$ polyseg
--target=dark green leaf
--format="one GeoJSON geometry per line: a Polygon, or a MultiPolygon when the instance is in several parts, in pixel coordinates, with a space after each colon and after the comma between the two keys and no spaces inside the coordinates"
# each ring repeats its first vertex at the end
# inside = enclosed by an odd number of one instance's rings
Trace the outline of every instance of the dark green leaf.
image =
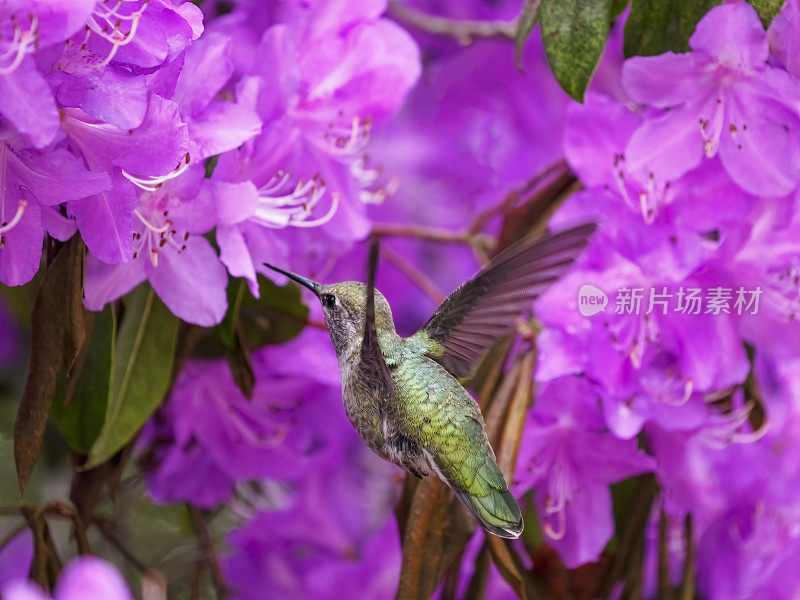
{"type": "Polygon", "coordinates": [[[205,174],[205,178],[210,178],[215,170],[219,157],[219,155],[213,155],[206,160],[204,164],[205,174]]]}
{"type": "Polygon", "coordinates": [[[86,455],[100,432],[106,417],[111,397],[111,382],[115,351],[116,317],[110,304],[101,312],[95,314],[91,333],[76,380],[69,382],[61,399],[54,402],[51,411],[51,416],[60,432],[73,450],[86,455]]]}
{"type": "Polygon", "coordinates": [[[748,0],[748,3],[754,7],[760,18],[764,27],[767,28],[775,17],[779,12],[785,0],[748,0]]]}
{"type": "Polygon", "coordinates": [[[611,0],[610,13],[610,17],[613,19],[620,15],[624,11],[628,4],[628,0],[611,0]]]}
{"type": "Polygon", "coordinates": [[[117,339],[112,381],[111,400],[103,427],[91,449],[84,469],[92,468],[105,461],[123,447],[137,432],[161,402],[168,388],[178,325],[178,321],[157,297],[149,286],[142,285],[125,297],[125,311],[117,339]]]}
{"type": "Polygon", "coordinates": [[[526,0],[517,22],[517,26],[515,34],[515,60],[518,68],[522,71],[522,54],[524,46],[532,31],[538,19],[539,5],[539,0],[526,0]]]}
{"type": "Polygon", "coordinates": [[[224,348],[234,380],[246,397],[251,398],[255,384],[255,376],[247,347],[246,347],[240,319],[240,311],[247,288],[247,281],[242,278],[229,278],[229,284],[227,289],[228,301],[228,309],[223,320],[216,328],[217,335],[224,348]]]}
{"type": "Polygon", "coordinates": [[[279,287],[265,277],[259,275],[260,298],[256,299],[247,294],[243,300],[239,316],[239,320],[244,339],[244,345],[248,348],[257,348],[265,344],[278,344],[283,343],[297,336],[307,324],[309,309],[303,304],[300,288],[292,283],[279,287]]]}
{"type": "Polygon", "coordinates": [[[237,278],[229,277],[229,281],[227,289],[228,304],[228,308],[222,322],[216,326],[216,331],[220,340],[226,348],[233,348],[236,342],[236,325],[239,320],[239,313],[247,288],[247,281],[243,278],[237,278]]]}
{"type": "Polygon", "coordinates": [[[649,56],[671,51],[676,52],[685,52],[689,50],[688,41],[692,34],[698,21],[712,8],[721,3],[721,0],[631,0],[631,11],[624,28],[624,53],[627,58],[634,55],[649,56]]]}
{"type": "Polygon", "coordinates": [[[234,344],[232,348],[228,349],[227,354],[228,361],[232,376],[236,384],[247,398],[252,398],[255,382],[255,376],[248,349],[244,344],[243,335],[240,329],[235,334],[234,344]]]}
{"type": "Polygon", "coordinates": [[[547,58],[555,77],[563,89],[575,100],[582,101],[585,90],[603,50],[610,23],[610,0],[542,0],[539,16],[547,58]]]}
{"type": "Polygon", "coordinates": [[[41,281],[31,314],[31,353],[27,377],[14,427],[14,453],[20,493],[24,492],[38,458],[50,409],[60,373],[64,365],[70,369],[85,340],[86,332],[85,314],[81,301],[82,296],[84,245],[78,236],[74,236],[69,242],[62,246],[53,259],[41,281]]]}

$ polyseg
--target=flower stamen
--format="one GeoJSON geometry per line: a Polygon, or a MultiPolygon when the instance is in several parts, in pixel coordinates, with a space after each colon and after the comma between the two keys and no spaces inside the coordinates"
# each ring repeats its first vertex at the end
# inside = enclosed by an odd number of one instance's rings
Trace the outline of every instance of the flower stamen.
{"type": "Polygon", "coordinates": [[[272,228],[283,228],[288,226],[308,228],[322,225],[330,220],[336,212],[339,204],[339,194],[331,193],[331,205],[328,211],[321,217],[314,219],[309,219],[311,213],[325,193],[326,186],[323,180],[316,176],[307,181],[300,179],[291,190],[287,185],[290,178],[287,173],[280,171],[264,186],[259,189],[259,200],[251,220],[261,225],[272,228]]]}
{"type": "Polygon", "coordinates": [[[35,49],[35,44],[38,38],[38,17],[32,13],[29,17],[30,21],[29,27],[24,31],[14,18],[13,30],[14,31],[13,38],[9,41],[6,49],[0,56],[0,62],[10,58],[9,64],[0,67],[0,75],[8,75],[17,69],[27,54],[31,52],[35,49]]]}
{"type": "Polygon", "coordinates": [[[137,32],[139,21],[150,0],[143,0],[141,7],[136,11],[126,14],[120,10],[124,5],[140,0],[117,0],[112,9],[108,5],[106,0],[96,4],[93,14],[87,22],[84,44],[88,41],[90,34],[94,33],[112,44],[112,47],[105,59],[95,66],[104,67],[113,59],[119,48],[132,42],[137,32]]]}
{"type": "Polygon", "coordinates": [[[184,159],[178,164],[174,170],[167,174],[162,176],[138,177],[132,175],[123,169],[122,172],[124,176],[138,187],[149,192],[154,192],[165,182],[178,177],[187,170],[190,164],[190,154],[187,152],[184,159]]]}
{"type": "Polygon", "coordinates": [[[20,221],[28,204],[28,202],[24,200],[19,200],[16,211],[14,215],[11,220],[7,222],[4,220],[0,225],[0,234],[5,234],[16,226],[20,221]]]}

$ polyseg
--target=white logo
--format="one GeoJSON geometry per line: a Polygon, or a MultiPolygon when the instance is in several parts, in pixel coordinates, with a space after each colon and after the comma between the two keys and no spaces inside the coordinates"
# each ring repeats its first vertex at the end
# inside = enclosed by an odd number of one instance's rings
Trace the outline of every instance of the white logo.
{"type": "Polygon", "coordinates": [[[588,317],[604,311],[608,303],[608,298],[605,292],[593,285],[589,284],[583,284],[579,290],[578,295],[578,304],[579,312],[584,316],[588,317]]]}

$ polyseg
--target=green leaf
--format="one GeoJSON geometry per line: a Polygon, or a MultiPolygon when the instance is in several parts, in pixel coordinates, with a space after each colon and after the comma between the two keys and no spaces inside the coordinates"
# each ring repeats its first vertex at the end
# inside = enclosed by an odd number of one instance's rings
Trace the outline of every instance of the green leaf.
{"type": "Polygon", "coordinates": [[[210,157],[205,161],[204,166],[205,174],[205,178],[210,178],[212,175],[215,169],[219,159],[219,154],[210,157]]]}
{"type": "Polygon", "coordinates": [[[234,347],[236,343],[236,328],[239,318],[239,313],[247,288],[247,281],[243,278],[237,278],[229,277],[229,282],[227,288],[228,308],[222,321],[216,327],[216,332],[220,340],[225,347],[230,349],[234,347]]]}
{"type": "Polygon", "coordinates": [[[543,40],[548,61],[556,79],[564,90],[577,101],[582,101],[585,90],[603,50],[610,23],[610,0],[542,0],[539,16],[543,40]]]}
{"type": "Polygon", "coordinates": [[[51,417],[60,432],[72,449],[82,454],[87,454],[98,436],[103,426],[111,399],[112,377],[115,352],[116,317],[110,304],[101,312],[95,314],[87,349],[77,379],[68,383],[66,391],[59,400],[55,401],[51,409],[51,417]]]}
{"type": "Polygon", "coordinates": [[[627,58],[634,55],[649,56],[671,51],[676,52],[685,52],[690,49],[688,42],[698,21],[712,8],[720,4],[722,0],[631,0],[631,10],[624,29],[624,53],[627,58]]]}
{"type": "Polygon", "coordinates": [[[759,16],[765,29],[768,28],[772,21],[779,12],[785,0],[748,0],[748,2],[755,9],[759,16]]]}
{"type": "Polygon", "coordinates": [[[248,348],[257,348],[265,344],[278,344],[283,343],[297,336],[306,325],[309,309],[303,304],[300,287],[292,283],[279,287],[267,278],[260,275],[258,277],[260,296],[259,300],[246,293],[239,314],[240,331],[243,335],[243,343],[248,348]]]}
{"type": "Polygon", "coordinates": [[[103,426],[89,453],[84,469],[93,468],[111,457],[133,438],[147,419],[163,400],[169,384],[178,327],[178,321],[157,297],[149,286],[143,284],[125,297],[125,311],[116,342],[114,365],[112,373],[111,399],[103,426]]]}
{"type": "Polygon", "coordinates": [[[532,31],[538,19],[539,7],[539,0],[526,0],[518,18],[514,41],[515,45],[515,61],[518,68],[522,70],[522,54],[524,46],[532,31]]]}

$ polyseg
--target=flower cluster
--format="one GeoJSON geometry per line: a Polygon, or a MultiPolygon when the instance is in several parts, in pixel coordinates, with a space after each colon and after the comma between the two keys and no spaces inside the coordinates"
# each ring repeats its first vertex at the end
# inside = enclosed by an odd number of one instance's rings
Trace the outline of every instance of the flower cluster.
{"type": "MultiPolygon", "coordinates": [[[[505,240],[510,221],[528,219],[520,198],[540,173],[577,179],[547,222],[553,232],[592,220],[598,231],[572,270],[537,300],[535,394],[524,424],[511,489],[527,511],[526,541],[510,547],[537,565],[535,511],[543,540],[569,569],[610,557],[615,533],[613,484],[648,473],[659,485],[645,533],[645,595],[653,596],[666,520],[666,548],[676,584],[689,546],[696,557],[698,594],[704,598],[795,598],[800,592],[795,563],[800,554],[800,111],[800,0],[787,0],[767,29],[749,2],[735,0],[719,5],[699,20],[686,52],[623,58],[623,14],[617,18],[583,104],[575,103],[556,85],[536,30],[522,52],[520,71],[509,40],[480,38],[466,47],[386,17],[386,0],[178,1],[166,0],[39,1],[0,4],[0,282],[13,287],[30,281],[39,269],[45,236],[63,241],[78,234],[87,247],[83,304],[97,311],[146,280],[176,317],[203,327],[220,323],[228,310],[228,282],[241,277],[257,298],[265,261],[328,281],[364,279],[365,237],[373,230],[384,233],[377,285],[391,303],[399,334],[417,330],[446,293],[472,274],[494,239],[505,240]]],[[[326,333],[309,326],[290,342],[254,349],[250,358],[255,383],[251,399],[238,388],[227,361],[190,357],[136,442],[151,500],[226,511],[234,521],[220,569],[236,598],[392,598],[397,588],[402,551],[393,513],[403,474],[368,451],[343,414],[338,366],[326,333]]],[[[98,585],[98,597],[131,598],[118,575],[104,563],[83,557],[66,567],[52,597],[71,600],[75,586],[98,585]]],[[[18,535],[0,556],[0,592],[10,599],[48,597],[21,580],[32,553],[28,536],[18,535]]],[[[503,22],[518,15],[520,2],[418,0],[409,4],[458,19],[503,22]]],[[[480,532],[464,551],[455,587],[462,598],[475,571],[491,598],[516,597],[495,569],[480,574],[480,532]]],[[[0,336],[0,364],[16,352],[11,334],[0,336]]],[[[314,298],[309,323],[320,317],[314,298]]]]}
{"type": "Polygon", "coordinates": [[[340,598],[346,585],[355,598],[360,590],[372,589],[375,597],[390,597],[397,585],[400,561],[399,542],[391,511],[399,491],[395,468],[370,453],[347,420],[342,410],[338,367],[325,331],[307,330],[294,340],[281,346],[267,346],[252,356],[257,382],[252,399],[246,399],[235,384],[226,363],[196,362],[184,368],[167,405],[150,423],[141,443],[150,449],[147,459],[153,464],[147,483],[150,494],[156,502],[186,502],[209,509],[226,502],[241,526],[229,534],[233,551],[226,562],[226,572],[240,599],[263,598],[264,589],[271,589],[274,598],[340,598]]]}
{"type": "MultiPolygon", "coordinates": [[[[547,535],[570,567],[597,559],[613,533],[607,484],[653,468],[664,491],[657,506],[667,512],[679,548],[686,542],[681,531],[685,515],[691,514],[700,555],[699,580],[703,598],[767,597],[800,548],[800,538],[788,528],[800,508],[790,491],[799,483],[793,464],[800,448],[791,433],[800,410],[797,393],[790,382],[797,376],[800,237],[797,188],[800,181],[800,81],[781,51],[800,31],[791,1],[767,32],[754,9],[742,1],[713,8],[698,24],[686,53],[630,58],[621,65],[621,88],[610,94],[590,91],[584,104],[569,108],[564,133],[564,154],[585,188],[568,199],[550,222],[556,228],[587,219],[599,222],[599,232],[577,269],[537,302],[537,313],[545,327],[540,337],[539,394],[529,421],[517,478],[520,491],[533,487],[547,535]],[[600,290],[759,289],[758,311],[716,310],[693,311],[615,310],[614,304],[585,317],[579,306],[579,287],[588,285],[600,290]]],[[[783,584],[787,599],[798,590],[796,578],[783,584]]]]}
{"type": "MultiPolygon", "coordinates": [[[[382,2],[364,3],[355,8],[290,3],[278,10],[256,3],[210,22],[193,3],[164,0],[79,1],[5,5],[0,8],[0,250],[0,281],[9,286],[27,283],[38,270],[44,233],[63,241],[78,231],[88,249],[85,290],[85,305],[95,311],[147,279],[176,317],[205,327],[220,322],[226,310],[228,274],[248,278],[257,295],[256,274],[265,260],[306,266],[325,261],[368,233],[365,205],[381,201],[390,191],[363,154],[373,126],[395,112],[420,72],[417,46],[401,28],[381,18],[382,2]],[[315,228],[316,248],[288,253],[296,234],[284,230],[315,228]],[[208,239],[215,229],[217,249],[208,239]]],[[[211,16],[222,8],[207,3],[211,16]]]]}
{"type": "MultiPolygon", "coordinates": [[[[692,514],[701,592],[710,599],[765,592],[778,575],[786,579],[786,599],[800,583],[789,575],[800,541],[795,530],[797,470],[790,466],[800,450],[792,436],[800,411],[798,402],[800,234],[797,203],[800,174],[800,79],[790,51],[800,29],[795,2],[788,2],[767,32],[749,4],[737,1],[714,9],[699,22],[687,53],[622,59],[619,23],[583,105],[569,101],[549,77],[541,48],[534,42],[525,49],[525,74],[515,70],[509,45],[487,40],[462,50],[421,37],[431,61],[402,111],[372,141],[370,154],[403,180],[392,201],[372,210],[373,220],[466,228],[475,215],[563,155],[583,186],[557,210],[550,223],[553,230],[592,219],[600,230],[576,268],[536,303],[540,331],[536,400],[526,423],[512,489],[520,497],[532,489],[545,538],[569,568],[597,560],[615,531],[610,483],[653,471],[663,491],[656,501],[651,530],[661,509],[667,514],[675,577],[685,546],[684,516],[692,514]],[[579,291],[586,284],[597,290],[758,290],[758,310],[615,310],[615,301],[588,316],[580,310],[579,291]],[[730,577],[730,565],[741,565],[737,577],[730,577]]],[[[292,406],[306,416],[286,418],[286,382],[276,382],[276,373],[314,362],[325,349],[305,334],[292,345],[271,349],[272,360],[258,360],[259,389],[251,406],[236,391],[225,367],[207,383],[189,368],[186,386],[178,386],[166,410],[182,414],[158,426],[176,441],[150,480],[151,494],[162,500],[189,499],[205,506],[228,499],[231,506],[268,504],[230,538],[235,550],[227,565],[233,580],[277,583],[289,572],[284,594],[318,597],[323,591],[299,583],[310,568],[376,586],[374,597],[392,596],[382,574],[396,564],[396,534],[374,522],[366,538],[358,527],[325,535],[332,547],[320,547],[320,537],[304,534],[312,512],[334,510],[337,482],[361,459],[327,463],[316,452],[320,413],[333,407],[338,391],[333,370],[319,392],[321,369],[291,371],[291,387],[299,386],[296,397],[315,398],[292,406]],[[225,412],[207,412],[213,401],[202,400],[204,415],[185,418],[207,393],[225,402],[225,412]],[[283,445],[272,446],[276,429],[291,432],[283,445]],[[316,485],[325,485],[327,499],[320,501],[316,485]],[[321,464],[325,480],[313,484],[321,464]],[[292,457],[268,461],[284,451],[292,457]],[[370,544],[386,544],[380,555],[370,544]]],[[[392,303],[400,332],[411,333],[433,309],[436,296],[468,276],[476,265],[464,248],[387,240],[388,261],[377,282],[392,303]],[[442,275],[435,284],[411,285],[408,264],[442,275]]],[[[221,159],[211,184],[232,186],[249,172],[242,165],[263,165],[261,142],[249,142],[221,159]]],[[[332,268],[331,279],[361,278],[363,255],[358,247],[332,268]]],[[[231,220],[230,239],[251,250],[252,219],[231,220]]],[[[294,139],[306,140],[311,122],[286,119],[294,139]]],[[[648,582],[654,584],[657,544],[650,535],[648,582]]],[[[347,520],[339,511],[312,523],[317,529],[347,520]]],[[[349,163],[355,185],[367,167],[360,161],[349,163]]],[[[507,590],[492,570],[490,586],[500,598],[507,590]]],[[[316,238],[292,238],[299,247],[316,247],[316,238]]],[[[244,16],[221,19],[229,32],[244,16]]],[[[236,273],[254,280],[250,261],[236,273]]],[[[273,140],[270,157],[289,134],[273,140]]],[[[308,146],[307,156],[319,157],[320,146],[308,146]]],[[[353,137],[364,123],[353,121],[353,137]]],[[[362,185],[361,198],[374,198],[362,185]]]]}

